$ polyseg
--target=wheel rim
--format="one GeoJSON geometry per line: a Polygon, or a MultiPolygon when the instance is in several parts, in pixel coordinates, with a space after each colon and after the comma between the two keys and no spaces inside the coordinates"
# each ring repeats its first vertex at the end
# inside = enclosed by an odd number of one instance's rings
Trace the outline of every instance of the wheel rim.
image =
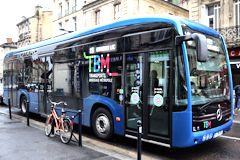
{"type": "Polygon", "coordinates": [[[96,128],[98,132],[98,133],[105,134],[109,133],[110,129],[110,121],[108,117],[104,114],[103,113],[99,115],[96,120],[96,128]]]}
{"type": "Polygon", "coordinates": [[[45,124],[45,131],[46,135],[49,135],[51,131],[52,127],[51,121],[50,119],[48,123],[48,117],[45,124]]]}
{"type": "Polygon", "coordinates": [[[26,105],[24,100],[23,99],[21,106],[22,112],[25,113],[26,113],[26,105]]]}
{"type": "Polygon", "coordinates": [[[47,124],[45,127],[45,131],[47,135],[49,135],[51,131],[51,124],[47,124]]]}
{"type": "Polygon", "coordinates": [[[71,124],[67,122],[69,121],[64,121],[63,123],[64,127],[64,133],[62,130],[60,133],[60,137],[63,143],[68,143],[69,142],[71,138],[71,133],[72,135],[71,130],[71,124]]]}

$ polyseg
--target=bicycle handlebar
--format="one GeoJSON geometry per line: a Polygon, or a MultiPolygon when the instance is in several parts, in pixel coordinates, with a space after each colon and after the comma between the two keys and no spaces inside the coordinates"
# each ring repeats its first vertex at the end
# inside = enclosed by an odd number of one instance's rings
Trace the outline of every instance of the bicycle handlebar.
{"type": "Polygon", "coordinates": [[[54,108],[57,104],[58,105],[62,104],[67,105],[67,103],[62,101],[58,102],[54,102],[49,99],[50,102],[53,106],[54,104],[54,108]]]}

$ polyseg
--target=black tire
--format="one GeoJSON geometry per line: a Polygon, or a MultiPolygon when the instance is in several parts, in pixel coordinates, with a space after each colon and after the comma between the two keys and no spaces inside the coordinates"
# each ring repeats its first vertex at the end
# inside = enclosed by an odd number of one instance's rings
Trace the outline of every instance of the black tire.
{"type": "Polygon", "coordinates": [[[54,124],[52,116],[50,120],[49,119],[49,115],[46,120],[45,125],[44,132],[45,130],[45,135],[49,137],[51,134],[53,132],[54,135],[54,131],[51,130],[55,129],[54,128],[54,124]]]}
{"type": "Polygon", "coordinates": [[[22,96],[21,99],[20,104],[21,112],[25,115],[27,111],[27,100],[25,96],[22,96]]]}
{"type": "Polygon", "coordinates": [[[113,133],[113,119],[111,113],[107,110],[103,108],[99,108],[93,113],[92,120],[92,126],[94,134],[98,137],[102,139],[110,139],[112,137],[113,133]]]}
{"type": "Polygon", "coordinates": [[[65,119],[63,120],[64,132],[62,131],[60,131],[60,136],[62,143],[66,144],[69,143],[72,137],[73,131],[73,127],[71,123],[71,120],[69,119],[65,119]]]}
{"type": "Polygon", "coordinates": [[[3,99],[4,98],[0,97],[0,105],[3,105],[3,99]]]}

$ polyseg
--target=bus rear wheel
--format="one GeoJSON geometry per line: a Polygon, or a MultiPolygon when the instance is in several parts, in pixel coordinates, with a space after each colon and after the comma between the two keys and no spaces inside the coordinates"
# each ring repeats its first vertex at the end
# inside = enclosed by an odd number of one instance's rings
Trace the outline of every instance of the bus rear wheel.
{"type": "Polygon", "coordinates": [[[107,110],[103,108],[99,108],[93,113],[92,120],[92,125],[94,134],[98,137],[102,139],[107,139],[111,138],[111,137],[113,133],[113,119],[111,113],[107,110]]]}
{"type": "Polygon", "coordinates": [[[21,99],[20,104],[21,110],[23,114],[26,114],[27,110],[27,100],[25,96],[22,96],[21,99]]]}

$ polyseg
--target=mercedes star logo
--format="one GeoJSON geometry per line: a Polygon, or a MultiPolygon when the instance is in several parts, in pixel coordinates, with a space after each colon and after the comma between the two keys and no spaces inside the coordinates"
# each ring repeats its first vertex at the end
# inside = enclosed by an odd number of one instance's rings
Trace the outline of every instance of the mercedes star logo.
{"type": "Polygon", "coordinates": [[[217,109],[216,115],[216,119],[219,121],[223,120],[222,119],[222,111],[220,107],[217,109]]]}

